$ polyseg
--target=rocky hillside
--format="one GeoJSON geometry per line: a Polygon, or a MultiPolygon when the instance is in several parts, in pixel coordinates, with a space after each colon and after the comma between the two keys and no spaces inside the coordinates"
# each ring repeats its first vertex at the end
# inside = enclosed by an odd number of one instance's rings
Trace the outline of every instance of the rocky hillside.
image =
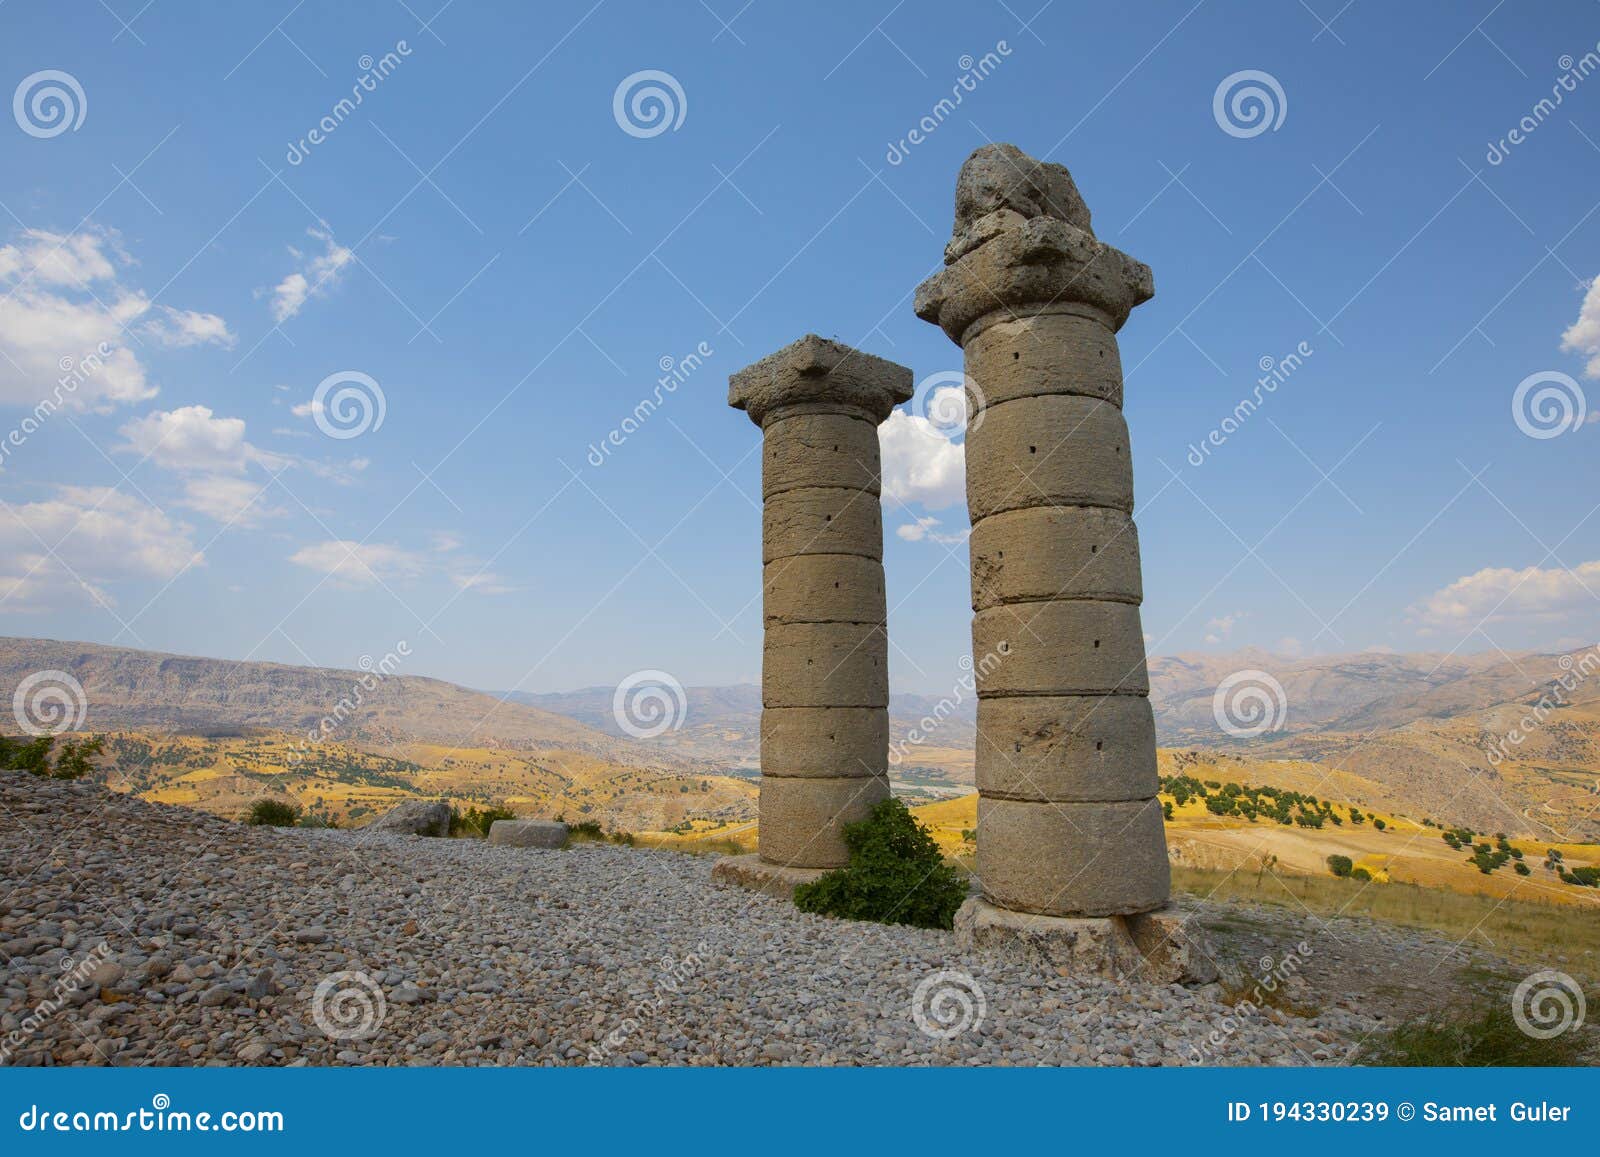
{"type": "Polygon", "coordinates": [[[525,704],[510,703],[439,680],[403,673],[403,659],[393,674],[380,674],[381,658],[371,670],[346,670],[200,658],[83,643],[23,638],[0,638],[0,687],[13,688],[32,672],[65,670],[82,686],[88,707],[81,729],[230,736],[251,728],[302,735],[334,716],[331,738],[364,745],[406,743],[520,749],[563,748],[624,762],[653,763],[661,758],[568,717],[525,704]]]}

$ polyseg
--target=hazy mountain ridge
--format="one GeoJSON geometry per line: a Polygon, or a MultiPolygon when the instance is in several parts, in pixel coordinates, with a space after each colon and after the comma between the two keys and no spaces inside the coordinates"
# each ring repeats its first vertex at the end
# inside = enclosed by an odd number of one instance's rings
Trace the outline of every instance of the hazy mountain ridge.
{"type": "MultiPolygon", "coordinates": [[[[1259,652],[1155,657],[1148,663],[1160,745],[1171,750],[1208,749],[1243,757],[1263,783],[1294,760],[1316,765],[1296,778],[1296,789],[1314,791],[1317,777],[1339,784],[1350,802],[1472,827],[1576,840],[1600,837],[1600,659],[1588,649],[1562,656],[1529,654],[1454,656],[1385,653],[1289,658],[1259,652]],[[1265,671],[1284,689],[1281,727],[1254,739],[1236,739],[1219,727],[1213,703],[1218,685],[1237,671],[1265,671]],[[1554,687],[1556,706],[1528,729],[1530,711],[1554,687]]],[[[758,765],[760,693],[756,684],[686,688],[679,726],[647,741],[628,737],[613,713],[614,687],[594,687],[559,693],[483,693],[413,674],[377,678],[369,673],[167,655],[91,644],[0,638],[0,676],[12,687],[37,670],[65,669],[83,685],[88,706],[84,730],[210,736],[273,733],[284,748],[350,699],[361,699],[328,741],[439,771],[457,794],[487,791],[536,799],[580,799],[627,823],[630,809],[676,775],[751,777],[758,765]],[[550,762],[545,753],[581,756],[550,762]],[[618,776],[642,768],[645,779],[618,776]]],[[[969,693],[916,745],[903,747],[893,772],[903,791],[921,785],[947,793],[971,784],[976,699],[969,693]]],[[[892,695],[891,733],[896,743],[940,706],[937,696],[892,695]]]]}
{"type": "Polygon", "coordinates": [[[510,703],[440,680],[400,672],[383,677],[372,671],[293,666],[268,662],[219,660],[57,640],[0,637],[0,683],[13,688],[28,675],[43,670],[64,670],[82,685],[87,707],[83,731],[137,731],[200,734],[254,728],[303,735],[350,703],[330,737],[346,743],[370,744],[421,743],[522,749],[565,748],[625,762],[650,763],[659,757],[568,717],[523,704],[510,703]]]}
{"type": "MultiPolygon", "coordinates": [[[[759,723],[762,704],[759,684],[686,687],[682,725],[644,742],[682,758],[756,767],[759,757],[759,723]]],[[[614,687],[599,686],[555,693],[499,692],[508,700],[564,715],[612,736],[625,736],[613,709],[614,687]]],[[[976,696],[970,693],[942,718],[937,737],[940,746],[971,746],[975,740],[976,696]]],[[[891,694],[889,707],[892,739],[902,738],[919,720],[935,711],[940,697],[909,694],[891,694]]]]}

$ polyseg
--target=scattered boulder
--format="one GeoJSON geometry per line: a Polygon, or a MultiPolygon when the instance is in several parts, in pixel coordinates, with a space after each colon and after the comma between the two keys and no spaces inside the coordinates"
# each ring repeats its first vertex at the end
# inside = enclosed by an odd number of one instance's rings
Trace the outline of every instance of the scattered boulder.
{"type": "Polygon", "coordinates": [[[401,803],[381,817],[366,826],[366,831],[384,831],[434,837],[444,837],[449,835],[450,815],[449,805],[443,801],[412,800],[401,803]]]}
{"type": "Polygon", "coordinates": [[[495,820],[491,826],[488,838],[490,844],[514,847],[555,849],[564,847],[568,839],[568,825],[558,821],[523,819],[508,820],[495,820]]]}

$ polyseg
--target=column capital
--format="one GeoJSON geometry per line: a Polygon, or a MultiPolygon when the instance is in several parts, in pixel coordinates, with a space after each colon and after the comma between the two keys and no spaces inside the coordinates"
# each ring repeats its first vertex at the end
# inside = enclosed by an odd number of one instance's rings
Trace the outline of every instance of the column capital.
{"type": "Polygon", "coordinates": [[[729,376],[729,406],[744,410],[759,427],[775,412],[797,406],[826,407],[858,411],[875,422],[882,422],[895,406],[910,399],[914,389],[911,369],[814,334],[809,334],[729,376]]]}
{"type": "Polygon", "coordinates": [[[1094,237],[1088,210],[1064,166],[1036,161],[1011,145],[989,145],[972,153],[957,180],[956,215],[952,238],[945,251],[946,267],[917,287],[914,306],[917,316],[941,327],[955,343],[963,345],[974,325],[991,317],[1002,320],[1046,313],[1080,313],[1096,318],[1114,331],[1120,328],[1133,308],[1154,296],[1150,267],[1094,237]]]}

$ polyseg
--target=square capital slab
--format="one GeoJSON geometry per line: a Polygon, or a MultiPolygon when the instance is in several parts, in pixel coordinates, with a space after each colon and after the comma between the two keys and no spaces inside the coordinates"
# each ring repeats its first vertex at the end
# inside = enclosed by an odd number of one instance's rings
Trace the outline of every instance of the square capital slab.
{"type": "Polygon", "coordinates": [[[802,406],[858,411],[874,422],[882,422],[895,406],[910,399],[914,389],[911,369],[814,334],[809,334],[729,376],[729,406],[744,410],[758,426],[779,410],[802,406]]]}

